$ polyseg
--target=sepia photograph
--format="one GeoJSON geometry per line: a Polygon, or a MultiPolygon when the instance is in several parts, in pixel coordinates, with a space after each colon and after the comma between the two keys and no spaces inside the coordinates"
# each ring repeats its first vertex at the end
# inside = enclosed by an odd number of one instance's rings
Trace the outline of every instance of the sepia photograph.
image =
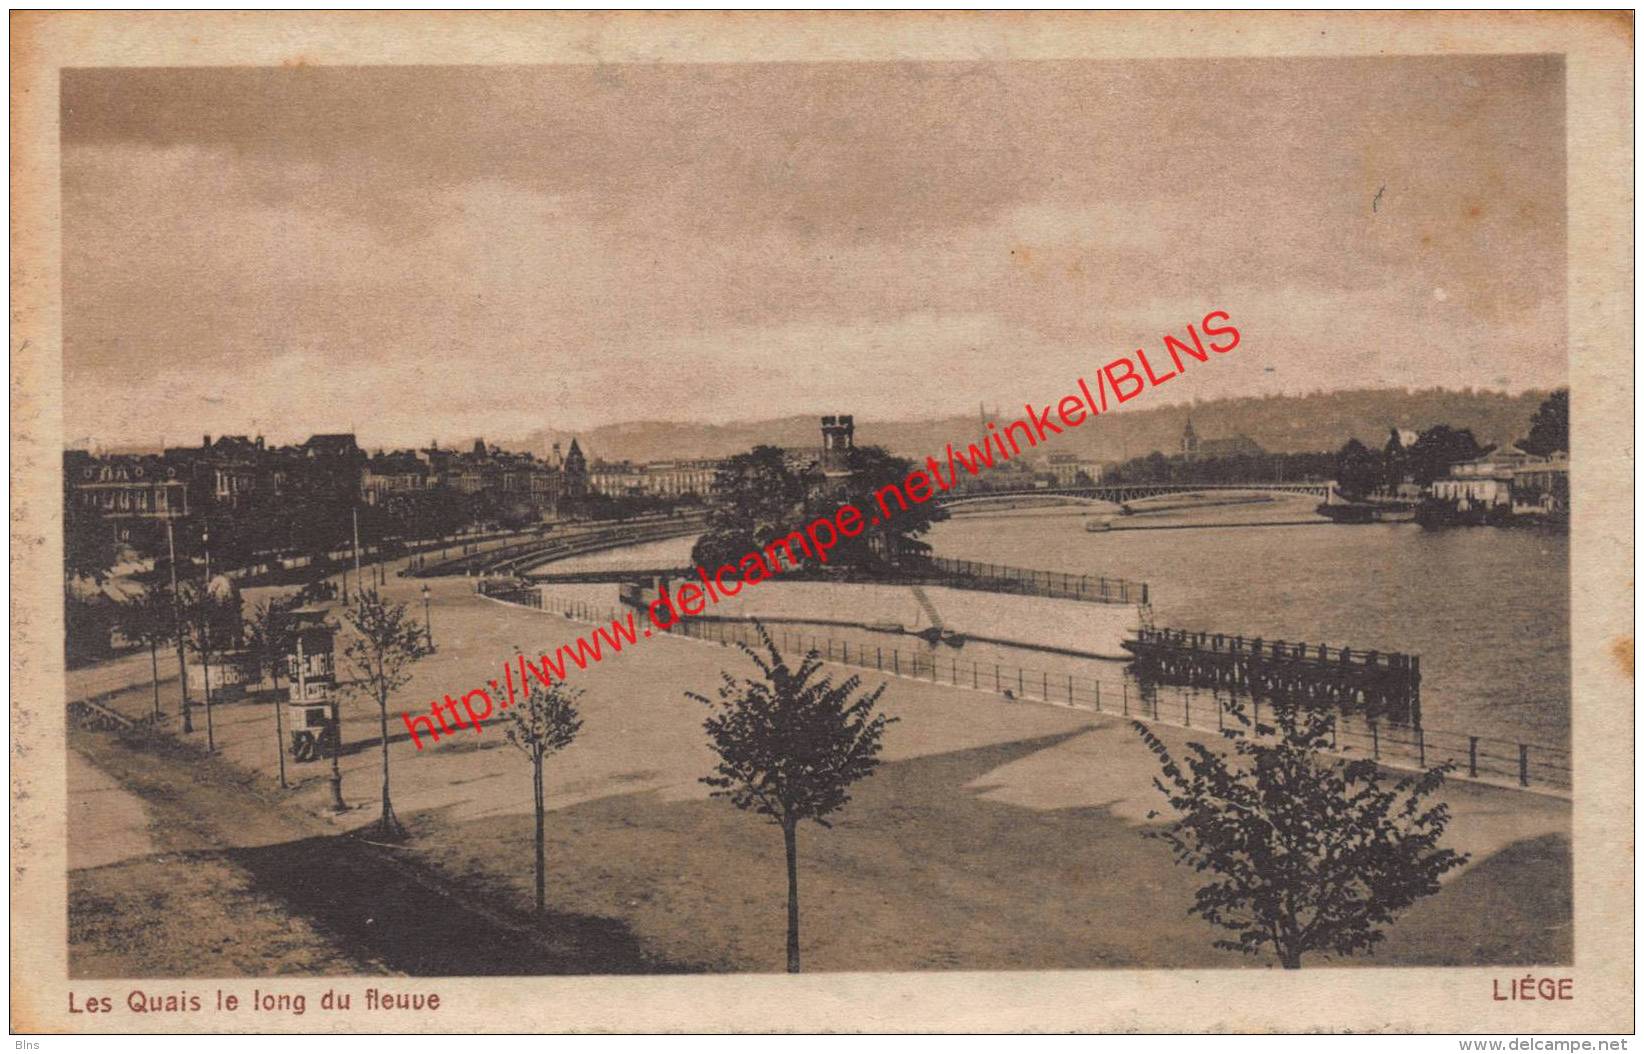
{"type": "Polygon", "coordinates": [[[1632,14],[1223,14],[793,15],[13,15],[12,677],[30,693],[12,711],[13,1032],[656,1031],[1632,1031],[1632,14]],[[594,993],[502,1021],[485,1009],[523,993],[594,993]],[[730,975],[748,975],[775,1004],[736,1009],[730,975]],[[855,1018],[829,1000],[866,990],[855,1018]]]}

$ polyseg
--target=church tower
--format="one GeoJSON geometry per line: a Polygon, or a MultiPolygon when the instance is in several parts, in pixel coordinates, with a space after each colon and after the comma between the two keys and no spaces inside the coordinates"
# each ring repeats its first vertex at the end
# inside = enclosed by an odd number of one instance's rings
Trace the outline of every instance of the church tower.
{"type": "Polygon", "coordinates": [[[1186,460],[1193,461],[1198,454],[1199,440],[1189,415],[1184,429],[1181,442],[1181,454],[1186,460]]]}
{"type": "Polygon", "coordinates": [[[563,470],[563,482],[564,492],[568,497],[579,498],[587,493],[587,467],[585,458],[576,439],[573,437],[564,457],[563,470]]]}

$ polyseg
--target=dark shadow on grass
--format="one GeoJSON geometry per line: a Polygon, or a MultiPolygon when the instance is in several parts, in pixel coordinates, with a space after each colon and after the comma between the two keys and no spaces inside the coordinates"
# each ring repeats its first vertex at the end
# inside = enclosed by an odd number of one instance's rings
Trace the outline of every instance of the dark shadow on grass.
{"type": "MultiPolygon", "coordinates": [[[[344,836],[304,837],[216,853],[250,873],[258,890],[278,899],[358,957],[421,976],[629,973],[781,969],[782,843],[776,829],[720,800],[670,800],[656,791],[618,791],[549,813],[550,902],[562,908],[534,921],[519,906],[528,902],[532,818],[529,811],[477,817],[440,809],[405,817],[416,833],[410,850],[381,849],[344,836]]],[[[800,860],[807,970],[1060,969],[1272,966],[1271,962],[1212,949],[1218,931],[1186,912],[1203,877],[1170,862],[1168,851],[1106,805],[1036,809],[988,798],[994,771],[1090,733],[1089,728],[889,762],[856,787],[834,830],[802,829],[800,860]]],[[[1470,965],[1569,962],[1570,891],[1568,839],[1555,835],[1522,840],[1478,862],[1395,923],[1378,954],[1340,965],[1470,965]]],[[[204,796],[202,817],[272,815],[215,780],[202,787],[176,773],[132,787],[153,801],[204,796]]]]}
{"type": "Polygon", "coordinates": [[[1401,965],[1565,965],[1573,963],[1573,878],[1570,840],[1562,833],[1517,840],[1465,870],[1434,896],[1418,903],[1389,930],[1387,942],[1363,965],[1387,965],[1382,960],[1395,956],[1401,965]]]}
{"type": "MultiPolygon", "coordinates": [[[[507,725],[505,716],[498,715],[480,722],[482,731],[476,734],[470,726],[452,727],[450,732],[433,735],[419,727],[420,739],[423,745],[421,753],[437,749],[450,750],[474,750],[502,744],[507,725]]],[[[341,756],[350,756],[370,750],[380,750],[383,738],[379,735],[343,743],[339,752],[341,756]]],[[[408,732],[390,732],[388,739],[390,746],[412,741],[413,735],[408,732]]],[[[390,714],[390,729],[400,720],[397,714],[390,714]]],[[[414,713],[413,718],[428,716],[414,713]]]]}
{"type": "MultiPolygon", "coordinates": [[[[479,883],[455,883],[438,877],[412,853],[375,846],[348,835],[306,836],[309,822],[285,803],[261,795],[251,785],[257,779],[196,747],[162,736],[95,734],[71,729],[92,760],[150,806],[155,827],[182,844],[174,850],[138,859],[170,868],[190,868],[207,859],[222,861],[247,873],[251,887],[343,948],[356,960],[381,962],[390,971],[422,976],[659,973],[698,971],[702,968],[647,953],[622,921],[592,914],[552,910],[535,918],[509,904],[504,893],[479,883]],[[223,849],[194,847],[203,841],[213,845],[263,839],[262,843],[223,849]]],[[[71,906],[71,931],[79,910],[88,920],[101,910],[96,903],[71,906]]],[[[146,940],[140,925],[132,941],[146,940]]]]}
{"type": "Polygon", "coordinates": [[[380,960],[393,970],[415,976],[471,976],[666,973],[686,972],[691,968],[648,955],[621,920],[553,911],[534,918],[512,917],[503,905],[486,903],[486,915],[473,909],[471,900],[488,896],[483,888],[471,888],[454,897],[439,884],[411,877],[415,866],[392,860],[390,852],[343,835],[224,852],[220,856],[251,874],[259,892],[279,898],[359,957],[380,960]]]}
{"type": "MultiPolygon", "coordinates": [[[[1172,862],[1167,846],[1142,836],[1147,825],[1115,813],[1111,802],[1038,809],[992,798],[998,770],[1091,732],[1085,729],[885,763],[858,785],[832,830],[803,826],[799,854],[806,970],[1277,968],[1271,956],[1247,957],[1212,947],[1221,932],[1188,912],[1196,890],[1208,877],[1172,862]]],[[[773,971],[781,969],[782,849],[777,829],[721,800],[682,800],[653,791],[613,794],[550,812],[548,857],[557,880],[632,916],[654,946],[696,961],[725,960],[719,969],[773,971]]],[[[1557,940],[1570,923],[1568,860],[1561,836],[1520,842],[1484,859],[1388,927],[1389,941],[1374,955],[1312,966],[1468,965],[1568,961],[1557,940]]],[[[530,814],[429,818],[418,841],[447,857],[447,867],[476,879],[506,869],[504,882],[523,888],[529,876],[530,814]]]]}

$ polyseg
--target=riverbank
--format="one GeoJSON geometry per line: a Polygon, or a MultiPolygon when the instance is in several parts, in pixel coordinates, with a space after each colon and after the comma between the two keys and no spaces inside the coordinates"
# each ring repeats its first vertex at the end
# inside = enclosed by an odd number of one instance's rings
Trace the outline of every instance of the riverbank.
{"type": "MultiPolygon", "coordinates": [[[[1186,913],[1199,877],[1173,864],[1165,847],[1141,836],[1157,801],[1152,759],[1123,718],[1000,699],[943,685],[891,679],[882,703],[893,717],[881,771],[858,787],[834,831],[806,826],[799,841],[803,939],[808,970],[1072,968],[1269,965],[1210,947],[1216,931],[1186,913]]],[[[713,970],[781,970],[783,914],[782,845],[772,828],[707,795],[699,779],[713,768],[699,706],[682,693],[711,690],[723,669],[743,671],[748,661],[733,649],[666,635],[576,675],[585,731],[548,766],[549,905],[657,963],[713,970]]],[[[1526,964],[1569,961],[1568,803],[1454,781],[1445,793],[1455,812],[1448,843],[1474,855],[1471,865],[1391,929],[1388,943],[1366,963],[1526,964]]],[[[527,762],[491,727],[419,752],[391,733],[395,806],[415,836],[398,857],[434,882],[517,919],[531,896],[531,794],[527,762]]],[[[254,807],[250,802],[213,803],[217,787],[233,772],[280,810],[298,810],[329,839],[374,819],[380,762],[375,706],[344,704],[344,789],[352,811],[332,821],[324,764],[292,766],[293,789],[276,789],[272,706],[247,701],[218,707],[216,725],[222,756],[195,782],[192,764],[156,779],[121,780],[151,808],[167,794],[183,796],[197,815],[218,815],[225,848],[257,849],[234,821],[254,807]]],[[[458,686],[484,682],[516,648],[546,649],[586,631],[586,625],[477,598],[463,580],[433,579],[433,629],[439,653],[422,663],[395,708],[416,708],[458,686]]],[[[339,933],[322,903],[290,896],[290,880],[252,868],[253,889],[283,899],[290,917],[339,933]]],[[[220,933],[255,962],[273,936],[228,926],[220,933]]],[[[117,695],[114,704],[138,713],[152,704],[145,684],[117,695]]],[[[453,948],[476,957],[487,941],[448,931],[453,948]]],[[[281,838],[295,864],[309,857],[308,835],[281,838]]],[[[390,578],[389,594],[410,601],[423,583],[390,578]]],[[[143,904],[121,901],[139,946],[143,904]]],[[[1174,747],[1214,734],[1161,728],[1174,747]]],[[[427,966],[385,959],[388,968],[411,972],[427,966]]]]}

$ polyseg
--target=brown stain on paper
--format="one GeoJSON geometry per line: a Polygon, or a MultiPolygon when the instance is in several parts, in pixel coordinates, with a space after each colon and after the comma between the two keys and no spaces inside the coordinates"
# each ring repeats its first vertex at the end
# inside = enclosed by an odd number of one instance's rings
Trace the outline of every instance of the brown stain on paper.
{"type": "Polygon", "coordinates": [[[1617,666],[1630,680],[1634,679],[1634,638],[1631,634],[1626,636],[1615,638],[1610,644],[1610,652],[1613,660],[1617,666]]]}

